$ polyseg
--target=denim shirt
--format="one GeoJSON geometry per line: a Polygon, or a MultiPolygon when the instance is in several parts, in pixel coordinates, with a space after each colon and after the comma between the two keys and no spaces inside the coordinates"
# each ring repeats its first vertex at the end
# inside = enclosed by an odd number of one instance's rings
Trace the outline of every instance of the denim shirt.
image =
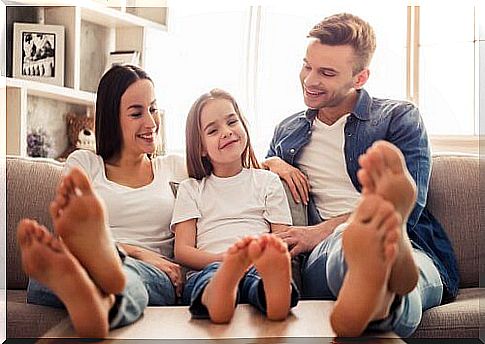
{"type": "MultiPolygon", "coordinates": [[[[361,186],[357,180],[358,162],[358,157],[362,154],[377,140],[386,140],[397,146],[403,153],[407,167],[417,186],[417,202],[409,217],[407,224],[407,230],[413,246],[427,253],[434,263],[440,273],[444,288],[443,300],[448,301],[456,297],[459,285],[459,278],[456,258],[451,244],[443,228],[426,207],[429,182],[431,171],[431,154],[427,134],[419,111],[412,103],[394,100],[373,98],[363,89],[358,91],[358,98],[354,108],[347,120],[344,129],[345,140],[344,149],[347,172],[356,191],[361,192],[361,186]]],[[[312,124],[318,112],[314,109],[309,109],[290,116],[284,120],[276,127],[267,157],[278,156],[290,164],[298,167],[298,158],[302,148],[309,143],[312,133],[312,124]]],[[[311,196],[308,206],[308,216],[310,225],[319,223],[323,221],[319,213],[311,196]]]]}

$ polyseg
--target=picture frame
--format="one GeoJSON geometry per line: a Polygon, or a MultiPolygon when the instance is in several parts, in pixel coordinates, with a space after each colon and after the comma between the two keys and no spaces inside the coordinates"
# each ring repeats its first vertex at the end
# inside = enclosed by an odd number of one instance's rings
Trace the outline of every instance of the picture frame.
{"type": "Polygon", "coordinates": [[[113,66],[114,65],[118,65],[129,64],[139,66],[140,64],[140,54],[138,51],[132,50],[134,51],[116,51],[110,52],[110,53],[107,60],[106,69],[107,70],[113,66]]]}
{"type": "Polygon", "coordinates": [[[16,78],[42,82],[60,86],[64,86],[65,31],[64,26],[56,25],[49,25],[25,23],[16,23],[14,25],[13,40],[13,77],[16,78]]]}

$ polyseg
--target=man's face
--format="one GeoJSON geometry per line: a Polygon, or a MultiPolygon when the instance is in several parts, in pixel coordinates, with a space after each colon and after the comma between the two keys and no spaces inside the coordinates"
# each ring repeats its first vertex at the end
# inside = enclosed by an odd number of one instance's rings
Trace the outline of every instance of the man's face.
{"type": "Polygon", "coordinates": [[[368,76],[368,70],[365,69],[354,76],[353,69],[355,62],[355,58],[353,48],[349,45],[344,45],[332,46],[321,44],[319,40],[315,38],[310,38],[300,75],[305,104],[310,108],[317,109],[328,107],[335,107],[341,104],[343,100],[357,88],[362,86],[365,82],[367,78],[362,82],[362,73],[368,76]]]}

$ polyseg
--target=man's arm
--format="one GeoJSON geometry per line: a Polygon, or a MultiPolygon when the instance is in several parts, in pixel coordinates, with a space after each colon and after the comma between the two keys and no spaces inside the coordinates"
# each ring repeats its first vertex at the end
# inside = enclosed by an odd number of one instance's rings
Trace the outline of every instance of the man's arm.
{"type": "Polygon", "coordinates": [[[286,182],[291,192],[292,196],[296,203],[302,202],[307,206],[309,199],[309,193],[310,185],[307,177],[298,169],[289,164],[282,159],[276,156],[266,159],[262,164],[263,168],[267,169],[276,174],[282,179],[286,182]]]}

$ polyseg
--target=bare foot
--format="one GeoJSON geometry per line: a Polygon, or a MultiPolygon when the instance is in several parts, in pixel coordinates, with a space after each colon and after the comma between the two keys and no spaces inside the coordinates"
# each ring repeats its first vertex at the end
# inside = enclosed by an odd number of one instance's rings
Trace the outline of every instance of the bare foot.
{"type": "Polygon", "coordinates": [[[378,141],[359,158],[359,162],[362,168],[358,173],[359,180],[363,187],[363,194],[377,194],[392,203],[403,219],[401,238],[398,249],[398,255],[391,272],[391,277],[389,281],[389,286],[390,290],[395,292],[399,295],[405,295],[414,289],[418,281],[419,273],[412,254],[412,248],[411,243],[407,234],[407,220],[416,202],[416,184],[407,170],[405,161],[403,156],[399,149],[390,143],[385,141],[378,141]]]}
{"type": "Polygon", "coordinates": [[[290,309],[291,287],[291,258],[286,244],[280,239],[273,235],[265,234],[256,241],[251,242],[249,246],[249,255],[254,265],[262,279],[265,293],[267,309],[267,318],[271,320],[284,320],[288,315],[290,309]]]}
{"type": "Polygon", "coordinates": [[[94,192],[86,175],[80,169],[75,168],[63,178],[57,190],[55,199],[50,206],[50,212],[56,232],[61,238],[70,251],[87,271],[99,288],[107,293],[117,294],[123,290],[126,282],[122,267],[121,261],[108,228],[105,223],[105,212],[102,202],[94,192]]]}
{"type": "Polygon", "coordinates": [[[73,325],[78,335],[82,337],[99,338],[105,337],[109,332],[108,313],[114,302],[114,295],[106,295],[98,289],[81,265],[60,240],[54,237],[43,227],[33,220],[22,220],[19,224],[17,230],[17,239],[21,249],[22,265],[24,270],[28,275],[42,283],[54,292],[62,301],[66,307],[73,325]]]}
{"type": "Polygon", "coordinates": [[[376,195],[362,197],[361,202],[349,220],[349,225],[343,233],[342,245],[348,269],[330,317],[332,328],[338,336],[353,337],[361,335],[371,321],[385,318],[389,314],[389,310],[395,295],[388,288],[388,281],[392,266],[396,258],[400,231],[399,227],[401,223],[400,216],[389,202],[376,195]]]}
{"type": "Polygon", "coordinates": [[[248,255],[248,246],[255,238],[248,236],[238,241],[226,251],[222,264],[212,278],[205,288],[201,298],[202,304],[207,307],[211,321],[215,323],[228,323],[231,319],[234,313],[239,282],[251,264],[251,261],[248,255]]]}

